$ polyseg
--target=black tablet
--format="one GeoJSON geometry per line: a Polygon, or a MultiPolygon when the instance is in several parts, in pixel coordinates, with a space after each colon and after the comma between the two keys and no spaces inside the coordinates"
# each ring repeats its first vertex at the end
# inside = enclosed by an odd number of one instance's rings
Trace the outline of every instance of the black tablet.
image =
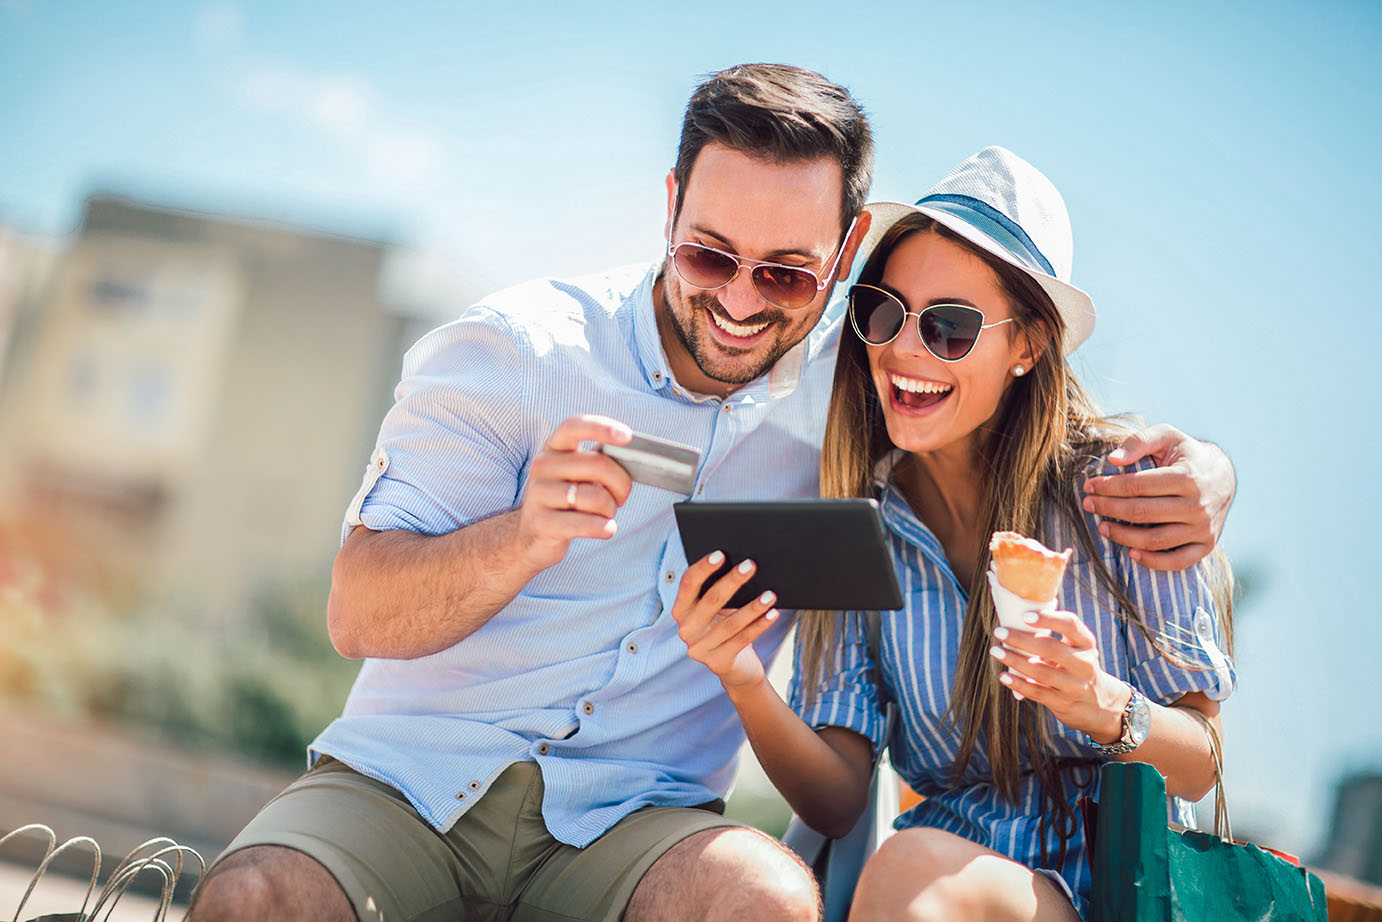
{"type": "Polygon", "coordinates": [[[869,498],[738,503],[679,502],[673,506],[688,561],[693,562],[718,549],[727,554],[722,573],[746,559],[755,560],[758,572],[733,598],[729,607],[740,607],[767,589],[776,592],[780,609],[899,610],[903,603],[877,502],[869,498]]]}

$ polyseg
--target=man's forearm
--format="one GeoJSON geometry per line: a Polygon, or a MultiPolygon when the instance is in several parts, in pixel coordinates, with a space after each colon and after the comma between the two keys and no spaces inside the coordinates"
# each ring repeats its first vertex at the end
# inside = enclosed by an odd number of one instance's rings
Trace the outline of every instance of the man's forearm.
{"type": "Polygon", "coordinates": [[[362,526],[353,531],[335,558],[328,609],[328,629],[336,651],[347,657],[414,658],[442,651],[470,635],[513,599],[542,567],[534,565],[518,544],[518,510],[511,510],[443,535],[431,536],[403,530],[374,532],[362,526]]]}

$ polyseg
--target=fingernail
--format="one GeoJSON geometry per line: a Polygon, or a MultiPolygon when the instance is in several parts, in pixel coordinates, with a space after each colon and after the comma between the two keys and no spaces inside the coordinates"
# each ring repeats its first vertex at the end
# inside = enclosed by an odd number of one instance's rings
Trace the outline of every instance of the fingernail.
{"type": "Polygon", "coordinates": [[[1131,559],[1136,562],[1142,562],[1143,553],[1138,549],[1133,549],[1128,553],[1131,559]]]}
{"type": "Polygon", "coordinates": [[[1022,617],[1024,622],[1028,624],[1035,624],[1039,619],[1039,614],[1035,612],[1025,612],[1022,617]]]}
{"type": "Polygon", "coordinates": [[[759,600],[761,604],[770,605],[775,601],[775,594],[771,591],[765,591],[760,595],[759,600]]]}
{"type": "Polygon", "coordinates": [[[1108,538],[1110,531],[1110,526],[1105,520],[1098,523],[1098,530],[1101,535],[1108,538]]]}
{"type": "Polygon", "coordinates": [[[1001,646],[993,645],[989,651],[990,655],[997,659],[1001,660],[1005,658],[1005,652],[1001,646]]]}
{"type": "Polygon", "coordinates": [[[1093,512],[1095,507],[1093,498],[1088,496],[1082,501],[1082,506],[1085,511],[1093,512]]]}
{"type": "Polygon", "coordinates": [[[737,568],[741,574],[747,574],[753,569],[753,562],[750,560],[745,560],[737,568]]]}
{"type": "Polygon", "coordinates": [[[712,565],[717,566],[724,562],[725,558],[723,552],[716,550],[708,556],[707,561],[712,565]]]}
{"type": "Polygon", "coordinates": [[[776,609],[772,609],[765,614],[765,618],[769,621],[775,621],[779,616],[780,612],[776,609]]]}
{"type": "Polygon", "coordinates": [[[999,626],[992,632],[995,638],[1001,641],[1007,639],[1009,632],[1007,628],[999,626]]]}
{"type": "Polygon", "coordinates": [[[1019,693],[1015,690],[1010,690],[1015,700],[1020,701],[1018,702],[1025,700],[1023,695],[1019,693]]]}
{"type": "Polygon", "coordinates": [[[604,526],[604,530],[607,535],[612,536],[616,533],[618,527],[615,519],[611,518],[606,521],[604,526]]]}
{"type": "Polygon", "coordinates": [[[1011,676],[1006,672],[1004,672],[999,674],[999,681],[1006,685],[1010,685],[1013,680],[1011,676]]]}

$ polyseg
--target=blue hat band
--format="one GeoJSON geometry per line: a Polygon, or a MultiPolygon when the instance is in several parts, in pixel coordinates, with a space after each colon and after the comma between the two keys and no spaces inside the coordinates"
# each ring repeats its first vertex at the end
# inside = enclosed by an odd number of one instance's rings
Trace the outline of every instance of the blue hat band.
{"type": "Polygon", "coordinates": [[[932,194],[917,200],[916,205],[943,212],[959,219],[981,231],[1002,245],[1026,268],[1055,277],[1056,273],[1049,262],[1018,224],[980,199],[958,194],[932,194]]]}

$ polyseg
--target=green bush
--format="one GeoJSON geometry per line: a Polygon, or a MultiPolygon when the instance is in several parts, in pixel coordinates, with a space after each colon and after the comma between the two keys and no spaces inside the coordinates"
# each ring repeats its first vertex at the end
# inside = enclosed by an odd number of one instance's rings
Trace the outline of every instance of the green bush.
{"type": "Polygon", "coordinates": [[[0,607],[0,624],[8,636],[0,648],[0,696],[60,717],[90,717],[148,728],[179,744],[236,752],[285,767],[302,766],[306,744],[339,712],[358,666],[336,655],[325,633],[325,586],[271,586],[241,615],[214,627],[187,613],[153,610],[125,617],[89,599],[55,614],[33,605],[0,607]]]}

